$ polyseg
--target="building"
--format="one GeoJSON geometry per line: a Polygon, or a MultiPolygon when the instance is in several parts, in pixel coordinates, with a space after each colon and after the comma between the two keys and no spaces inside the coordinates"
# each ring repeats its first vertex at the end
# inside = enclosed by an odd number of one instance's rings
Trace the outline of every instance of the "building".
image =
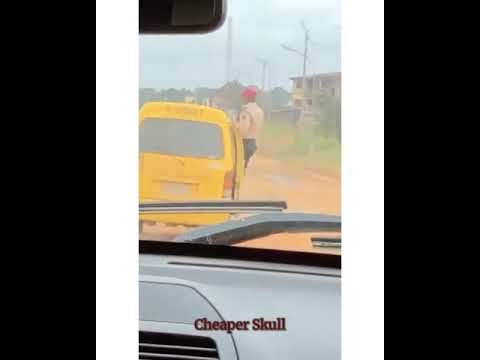
{"type": "Polygon", "coordinates": [[[302,76],[289,78],[293,81],[291,100],[292,109],[296,112],[296,125],[301,127],[314,124],[316,129],[326,137],[334,137],[341,143],[341,72],[327,73],[308,75],[305,79],[305,89],[304,89],[302,76]]]}
{"type": "Polygon", "coordinates": [[[341,72],[334,72],[332,73],[326,73],[310,75],[306,76],[306,90],[303,89],[303,77],[301,76],[289,78],[293,81],[291,100],[292,106],[296,109],[303,109],[308,113],[312,112],[314,107],[319,97],[328,96],[341,97],[341,72]]]}

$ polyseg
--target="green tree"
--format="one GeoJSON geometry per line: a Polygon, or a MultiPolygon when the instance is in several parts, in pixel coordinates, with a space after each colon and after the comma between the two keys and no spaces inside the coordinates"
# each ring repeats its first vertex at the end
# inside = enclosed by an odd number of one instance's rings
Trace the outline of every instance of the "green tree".
{"type": "Polygon", "coordinates": [[[316,125],[315,132],[329,138],[335,138],[340,144],[341,140],[341,98],[339,97],[328,95],[317,96],[315,100],[314,108],[316,125]]]}

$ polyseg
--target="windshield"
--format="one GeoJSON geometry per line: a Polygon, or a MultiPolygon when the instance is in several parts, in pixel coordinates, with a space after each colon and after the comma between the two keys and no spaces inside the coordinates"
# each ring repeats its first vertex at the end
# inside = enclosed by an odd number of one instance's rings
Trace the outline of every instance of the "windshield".
{"type": "MultiPolygon", "coordinates": [[[[341,99],[340,32],[340,0],[272,0],[254,1],[228,0],[228,15],[223,26],[213,33],[198,35],[140,35],[140,114],[149,105],[148,116],[140,120],[140,203],[184,203],[183,207],[142,209],[140,216],[140,239],[174,241],[191,238],[190,233],[206,226],[209,234],[217,228],[213,226],[253,216],[275,213],[275,223],[265,216],[251,222],[246,241],[225,242],[233,246],[255,247],[297,251],[309,251],[339,254],[340,227],[307,226],[289,233],[289,219],[303,219],[303,215],[341,216],[341,99]],[[186,111],[177,115],[173,109],[178,102],[186,111]],[[273,202],[285,202],[286,206],[272,206],[273,202]],[[294,214],[286,220],[277,214],[294,214]],[[189,111],[200,116],[184,117],[189,111]],[[256,231],[268,227],[269,231],[256,231]],[[312,231],[318,228],[326,231],[312,231]]],[[[242,237],[242,224],[233,223],[235,238],[242,237]]]]}

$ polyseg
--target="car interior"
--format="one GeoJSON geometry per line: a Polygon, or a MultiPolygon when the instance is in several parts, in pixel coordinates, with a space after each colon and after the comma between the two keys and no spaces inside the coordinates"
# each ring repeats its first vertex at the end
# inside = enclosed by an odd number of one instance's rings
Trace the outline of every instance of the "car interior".
{"type": "MultiPolygon", "coordinates": [[[[289,211],[289,202],[284,200],[260,201],[243,201],[235,198],[212,201],[154,201],[139,203],[139,215],[147,218],[152,215],[180,214],[184,217],[194,217],[203,214],[227,213],[232,216],[222,222],[196,227],[187,227],[180,233],[173,233],[157,240],[141,232],[139,242],[139,359],[160,360],[164,359],[193,360],[219,359],[224,360],[258,360],[306,359],[341,360],[341,254],[323,250],[341,247],[341,217],[329,214],[289,211]],[[309,233],[312,251],[292,251],[258,247],[241,246],[247,241],[273,235],[276,239],[296,233],[309,233]]],[[[140,34],[180,37],[186,34],[200,34],[212,33],[224,26],[228,8],[228,0],[140,0],[140,34]]]]}

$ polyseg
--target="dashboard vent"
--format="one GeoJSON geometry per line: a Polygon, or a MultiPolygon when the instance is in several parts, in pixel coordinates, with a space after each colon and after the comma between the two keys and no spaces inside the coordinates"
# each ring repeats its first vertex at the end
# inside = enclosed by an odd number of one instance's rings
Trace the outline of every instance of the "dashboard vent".
{"type": "Polygon", "coordinates": [[[139,334],[139,359],[156,360],[208,360],[219,359],[216,343],[212,339],[207,337],[191,336],[168,333],[144,332],[142,330],[139,334]]]}

